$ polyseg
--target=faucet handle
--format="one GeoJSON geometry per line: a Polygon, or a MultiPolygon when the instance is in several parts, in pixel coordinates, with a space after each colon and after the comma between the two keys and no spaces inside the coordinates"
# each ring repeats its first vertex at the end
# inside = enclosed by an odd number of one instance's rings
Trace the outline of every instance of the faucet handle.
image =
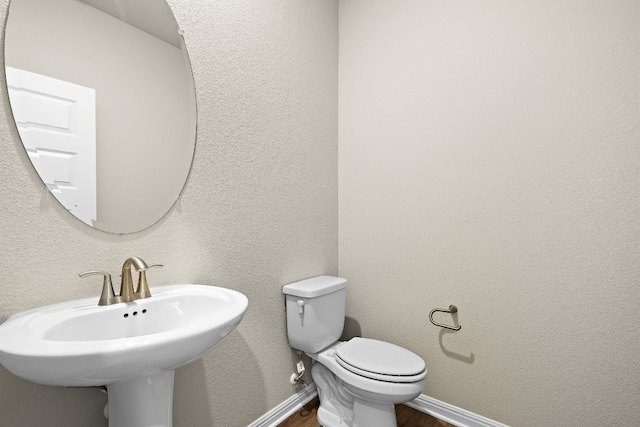
{"type": "Polygon", "coordinates": [[[151,297],[151,293],[149,289],[147,280],[146,275],[146,271],[152,268],[161,268],[164,266],[161,264],[154,264],[146,266],[147,268],[139,270],[138,285],[136,290],[134,294],[134,299],[142,299],[151,297]]]}
{"type": "Polygon", "coordinates": [[[103,282],[103,286],[100,298],[98,304],[99,306],[108,305],[120,302],[119,297],[116,297],[114,292],[112,283],[111,276],[108,272],[94,270],[80,273],[79,272],[79,277],[83,278],[94,275],[101,275],[104,277],[103,282]]]}

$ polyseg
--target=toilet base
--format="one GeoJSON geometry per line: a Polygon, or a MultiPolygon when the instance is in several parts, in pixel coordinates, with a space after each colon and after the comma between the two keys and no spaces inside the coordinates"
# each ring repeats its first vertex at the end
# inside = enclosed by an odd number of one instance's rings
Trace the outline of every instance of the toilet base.
{"type": "Polygon", "coordinates": [[[317,411],[317,419],[322,427],[353,427],[350,423],[346,422],[341,418],[338,417],[333,413],[326,409],[321,406],[317,411]]]}
{"type": "Polygon", "coordinates": [[[320,406],[317,412],[317,416],[318,420],[323,427],[352,427],[353,407],[353,396],[348,393],[338,382],[333,373],[321,363],[314,361],[311,369],[313,379],[317,386],[320,402],[320,406]]]}
{"type": "Polygon", "coordinates": [[[320,406],[317,411],[317,418],[319,423],[324,427],[397,427],[397,421],[395,413],[395,408],[393,404],[379,404],[355,398],[353,409],[353,420],[349,418],[344,419],[329,410],[320,406]]]}
{"type": "Polygon", "coordinates": [[[354,400],[354,414],[352,427],[397,427],[397,423],[394,405],[389,403],[379,403],[363,400],[356,397],[354,400]]]}
{"type": "Polygon", "coordinates": [[[365,400],[349,392],[341,381],[328,368],[318,361],[314,361],[311,369],[313,379],[317,386],[320,400],[320,406],[317,412],[317,418],[322,427],[397,427],[397,423],[394,404],[388,402],[384,403],[365,400]]]}

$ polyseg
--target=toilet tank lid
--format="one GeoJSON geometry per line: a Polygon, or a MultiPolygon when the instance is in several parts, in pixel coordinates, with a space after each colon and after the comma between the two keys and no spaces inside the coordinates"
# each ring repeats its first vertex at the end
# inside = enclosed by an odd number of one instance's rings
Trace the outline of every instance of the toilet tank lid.
{"type": "Polygon", "coordinates": [[[283,293],[289,295],[306,298],[311,298],[320,296],[334,292],[346,288],[346,279],[330,276],[319,276],[292,283],[284,286],[283,287],[283,293]]]}

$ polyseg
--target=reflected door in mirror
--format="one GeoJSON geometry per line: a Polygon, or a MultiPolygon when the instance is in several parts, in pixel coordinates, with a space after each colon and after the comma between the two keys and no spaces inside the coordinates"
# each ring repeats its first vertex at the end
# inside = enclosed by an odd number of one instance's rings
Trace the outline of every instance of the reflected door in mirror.
{"type": "Polygon", "coordinates": [[[15,121],[24,146],[35,168],[47,187],[67,210],[79,219],[89,225],[93,225],[97,215],[96,188],[96,139],[95,116],[95,90],[23,70],[6,67],[8,90],[15,121]]]}

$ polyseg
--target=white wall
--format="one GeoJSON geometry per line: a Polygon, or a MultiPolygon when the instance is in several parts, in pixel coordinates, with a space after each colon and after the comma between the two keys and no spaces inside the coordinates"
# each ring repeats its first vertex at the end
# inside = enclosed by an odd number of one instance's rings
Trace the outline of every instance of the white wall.
{"type": "MultiPolygon", "coordinates": [[[[137,255],[149,262],[163,263],[165,267],[149,275],[150,286],[182,282],[201,283],[232,288],[247,294],[251,305],[240,327],[202,359],[177,371],[174,409],[175,427],[200,426],[243,427],[293,394],[295,389],[287,382],[295,364],[286,336],[282,285],[319,274],[337,274],[337,2],[245,1],[215,1],[171,0],[171,5],[185,36],[192,61],[198,99],[198,138],[194,167],[181,203],[161,223],[142,233],[125,236],[107,235],[80,223],[43,192],[11,121],[7,95],[3,89],[0,98],[0,252],[0,321],[27,308],[99,294],[100,281],[78,279],[77,272],[99,268],[118,275],[124,259],[137,255]]],[[[44,387],[22,381],[0,367],[0,426],[107,426],[101,412],[106,398],[99,390],[44,387]]],[[[8,0],[0,0],[0,22],[5,23],[8,0]]]]}
{"type": "Polygon", "coordinates": [[[360,326],[364,336],[389,340],[415,351],[425,359],[429,370],[427,395],[517,427],[559,426],[640,425],[640,310],[640,62],[640,3],[634,0],[599,1],[439,1],[344,0],[340,2],[339,117],[339,274],[348,279],[348,313],[360,326]],[[462,331],[450,334],[428,323],[430,309],[457,304],[462,331]]]}

